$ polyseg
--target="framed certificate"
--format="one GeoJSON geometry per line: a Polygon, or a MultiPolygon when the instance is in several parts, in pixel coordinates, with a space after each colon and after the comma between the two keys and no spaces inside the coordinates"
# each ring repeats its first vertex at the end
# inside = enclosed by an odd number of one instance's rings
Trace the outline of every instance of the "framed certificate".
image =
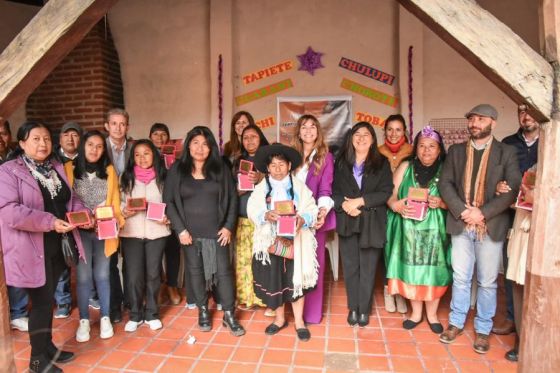
{"type": "Polygon", "coordinates": [[[296,229],[296,223],[297,219],[295,215],[290,216],[280,216],[277,221],[277,225],[276,227],[277,231],[277,235],[283,237],[295,237],[296,229]]]}
{"type": "Polygon", "coordinates": [[[98,239],[101,240],[116,238],[118,238],[117,220],[113,218],[108,220],[102,220],[97,222],[97,231],[98,239]]]}
{"type": "Polygon", "coordinates": [[[168,154],[170,154],[175,155],[175,151],[176,151],[175,145],[171,145],[167,144],[168,145],[162,145],[161,149],[161,153],[165,155],[168,154]]]}
{"type": "Polygon", "coordinates": [[[146,199],[142,197],[143,198],[128,198],[127,201],[126,206],[128,210],[133,211],[143,211],[147,209],[147,203],[146,199]]]}
{"type": "Polygon", "coordinates": [[[165,210],[166,204],[164,203],[149,202],[147,206],[147,208],[146,219],[158,221],[163,221],[163,220],[165,216],[165,210]]]}
{"type": "Polygon", "coordinates": [[[418,188],[410,187],[408,193],[408,199],[414,200],[416,201],[427,202],[428,200],[429,190],[426,188],[418,188]]]}
{"type": "Polygon", "coordinates": [[[292,200],[286,200],[284,201],[276,201],[274,205],[274,208],[278,214],[283,215],[296,215],[295,206],[292,200]]]}
{"type": "Polygon", "coordinates": [[[254,189],[254,185],[250,180],[247,174],[239,173],[238,176],[238,190],[243,191],[253,191],[254,189]]]}
{"type": "Polygon", "coordinates": [[[425,220],[427,214],[428,208],[428,200],[429,190],[426,188],[418,188],[410,187],[408,192],[407,203],[406,201],[407,206],[411,207],[415,210],[412,213],[406,216],[407,218],[419,221],[425,220]]]}
{"type": "Polygon", "coordinates": [[[247,174],[253,170],[253,162],[241,159],[240,161],[239,168],[239,172],[243,174],[247,174]]]}
{"type": "Polygon", "coordinates": [[[73,225],[78,227],[91,224],[91,221],[89,212],[85,210],[80,211],[72,212],[67,212],[66,215],[68,222],[73,225]]]}
{"type": "Polygon", "coordinates": [[[113,206],[100,206],[95,209],[94,213],[96,220],[105,220],[114,218],[114,211],[113,206]]]}

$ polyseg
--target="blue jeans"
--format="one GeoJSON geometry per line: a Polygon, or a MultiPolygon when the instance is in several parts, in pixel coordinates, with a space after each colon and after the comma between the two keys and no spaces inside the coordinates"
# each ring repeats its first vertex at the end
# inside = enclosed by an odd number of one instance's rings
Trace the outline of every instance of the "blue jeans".
{"type": "Polygon", "coordinates": [[[109,265],[110,259],[106,257],[104,252],[105,240],[98,240],[95,232],[80,230],[80,233],[84,249],[86,262],[80,259],[77,269],[77,295],[80,319],[89,319],[89,300],[94,279],[99,297],[101,317],[109,316],[110,291],[109,276],[109,265]]]}
{"type": "Polygon", "coordinates": [[[503,241],[498,242],[493,241],[487,233],[482,241],[478,240],[475,232],[468,232],[464,230],[461,234],[451,236],[452,244],[452,256],[453,278],[451,308],[449,323],[461,329],[463,329],[470,306],[471,283],[475,266],[478,286],[477,297],[476,315],[474,321],[475,331],[486,335],[490,334],[493,323],[492,319],[495,315],[497,302],[497,280],[500,263],[502,259],[502,251],[503,241]]]}
{"type": "Polygon", "coordinates": [[[62,273],[58,281],[54,296],[57,305],[71,304],[72,300],[70,286],[70,269],[66,268],[62,273]]]}
{"type": "Polygon", "coordinates": [[[27,307],[29,300],[26,289],[8,286],[8,294],[10,309],[10,320],[12,320],[24,317],[28,317],[27,307]]]}

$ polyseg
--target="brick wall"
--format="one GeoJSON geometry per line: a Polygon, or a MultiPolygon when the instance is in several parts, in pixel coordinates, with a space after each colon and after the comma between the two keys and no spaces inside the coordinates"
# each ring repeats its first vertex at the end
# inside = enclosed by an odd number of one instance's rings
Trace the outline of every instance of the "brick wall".
{"type": "Polygon", "coordinates": [[[29,120],[37,120],[48,124],[55,134],[65,122],[76,121],[86,130],[103,128],[104,113],[114,107],[124,107],[123,92],[119,60],[108,25],[102,19],[88,34],[28,98],[26,105],[26,115],[29,120]]]}

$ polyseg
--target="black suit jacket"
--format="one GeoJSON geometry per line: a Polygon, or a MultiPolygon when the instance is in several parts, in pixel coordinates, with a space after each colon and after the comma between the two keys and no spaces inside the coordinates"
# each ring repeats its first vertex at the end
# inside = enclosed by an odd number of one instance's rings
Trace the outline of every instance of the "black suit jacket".
{"type": "Polygon", "coordinates": [[[392,173],[388,161],[384,158],[382,165],[374,174],[363,174],[361,189],[358,185],[353,175],[352,169],[340,162],[336,163],[332,189],[337,226],[337,233],[342,236],[348,236],[359,233],[359,248],[366,248],[372,247],[381,248],[385,245],[386,237],[387,207],[386,203],[392,193],[393,188],[392,173]],[[365,204],[361,209],[362,213],[357,217],[352,217],[346,214],[342,208],[344,197],[353,198],[364,197],[365,204]]]}
{"type": "MultiPolygon", "coordinates": [[[[521,175],[515,148],[492,139],[492,146],[488,160],[486,179],[484,204],[480,209],[485,217],[489,236],[493,241],[503,241],[506,237],[510,225],[508,211],[509,206],[515,201],[521,182],[521,175]],[[495,192],[497,183],[506,180],[512,191],[496,196],[495,192]]],[[[460,216],[465,209],[464,172],[466,165],[466,146],[471,143],[468,142],[451,146],[443,166],[438,186],[442,197],[448,206],[449,212],[447,216],[447,233],[458,236],[464,229],[465,225],[460,216]]]]}

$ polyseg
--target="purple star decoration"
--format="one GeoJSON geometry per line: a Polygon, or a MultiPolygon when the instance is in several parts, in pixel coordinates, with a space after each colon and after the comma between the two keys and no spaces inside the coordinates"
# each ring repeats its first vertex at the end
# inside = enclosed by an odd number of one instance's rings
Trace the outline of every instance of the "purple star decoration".
{"type": "Polygon", "coordinates": [[[321,62],[321,57],[323,53],[313,51],[312,47],[308,47],[306,53],[301,55],[297,55],[301,65],[298,70],[301,71],[306,71],[313,75],[315,70],[319,68],[324,68],[321,62]]]}

